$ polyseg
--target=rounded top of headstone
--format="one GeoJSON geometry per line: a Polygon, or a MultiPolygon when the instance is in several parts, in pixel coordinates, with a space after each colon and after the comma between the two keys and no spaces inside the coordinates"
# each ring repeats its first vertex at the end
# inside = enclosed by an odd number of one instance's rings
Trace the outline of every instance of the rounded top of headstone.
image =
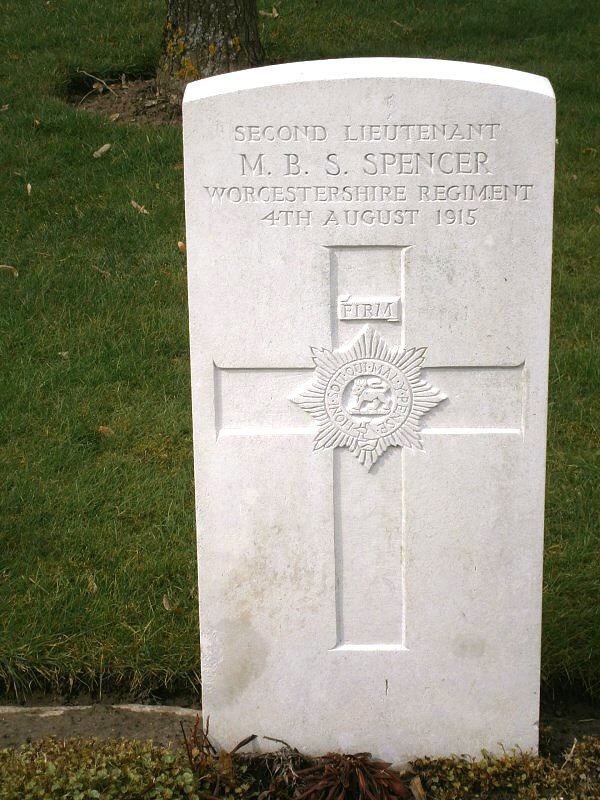
{"type": "Polygon", "coordinates": [[[389,78],[404,79],[425,79],[451,81],[460,81],[501,86],[548,96],[555,98],[550,82],[542,76],[511,69],[481,64],[430,59],[391,58],[360,58],[338,59],[298,62],[255,68],[209,77],[188,84],[185,91],[184,104],[208,97],[265,87],[315,81],[389,78]]]}

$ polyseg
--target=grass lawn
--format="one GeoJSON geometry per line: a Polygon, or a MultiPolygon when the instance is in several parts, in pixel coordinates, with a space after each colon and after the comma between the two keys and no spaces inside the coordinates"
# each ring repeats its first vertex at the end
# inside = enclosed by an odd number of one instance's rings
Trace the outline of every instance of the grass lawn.
{"type": "MultiPolygon", "coordinates": [[[[199,666],[185,260],[176,243],[184,237],[181,130],[119,125],[66,104],[65,96],[84,71],[106,79],[152,74],[158,59],[164,4],[161,0],[20,0],[0,0],[0,265],[0,283],[1,365],[0,486],[0,693],[18,698],[35,688],[159,693],[166,687],[197,687],[199,666]],[[112,146],[101,159],[92,155],[105,142],[112,146]],[[131,205],[132,200],[149,211],[144,215],[131,205]]],[[[559,99],[544,605],[543,675],[548,687],[566,681],[600,693],[600,563],[598,498],[600,354],[599,350],[600,274],[593,258],[600,251],[598,70],[599,17],[593,3],[525,0],[467,2],[368,0],[275,0],[279,17],[260,17],[269,62],[352,56],[413,56],[484,62],[547,75],[559,99]]]]}

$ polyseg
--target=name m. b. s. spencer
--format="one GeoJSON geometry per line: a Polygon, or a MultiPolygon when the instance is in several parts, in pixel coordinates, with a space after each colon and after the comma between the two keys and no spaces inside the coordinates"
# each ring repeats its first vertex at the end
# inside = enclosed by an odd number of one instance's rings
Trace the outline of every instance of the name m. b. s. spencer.
{"type": "MultiPolygon", "coordinates": [[[[487,175],[493,174],[488,163],[488,154],[482,151],[438,152],[415,152],[383,152],[362,154],[357,170],[368,176],[387,175],[487,175]]],[[[286,153],[275,155],[260,153],[252,155],[240,153],[242,176],[271,176],[274,169],[284,176],[308,175],[310,171],[329,176],[347,175],[348,171],[344,166],[352,159],[334,152],[326,154],[320,166],[315,169],[312,158],[311,170],[307,169],[307,159],[301,157],[296,153],[286,153]]]]}

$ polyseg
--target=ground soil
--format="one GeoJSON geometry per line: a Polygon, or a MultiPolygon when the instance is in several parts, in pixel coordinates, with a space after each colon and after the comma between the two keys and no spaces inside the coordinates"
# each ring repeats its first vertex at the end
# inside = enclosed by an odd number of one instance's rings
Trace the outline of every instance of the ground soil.
{"type": "Polygon", "coordinates": [[[69,98],[70,102],[84,110],[101,114],[118,123],[137,123],[147,125],[181,125],[181,106],[172,104],[168,99],[157,94],[155,79],[142,79],[128,80],[124,76],[120,82],[108,82],[98,79],[93,83],[94,88],[85,93],[80,92],[72,94],[69,98]]]}
{"type": "Polygon", "coordinates": [[[119,738],[144,740],[151,739],[157,744],[183,746],[182,724],[188,734],[200,710],[174,707],[158,707],[95,704],[90,706],[9,708],[0,706],[0,748],[15,746],[49,736],[65,739],[70,737],[119,738]]]}

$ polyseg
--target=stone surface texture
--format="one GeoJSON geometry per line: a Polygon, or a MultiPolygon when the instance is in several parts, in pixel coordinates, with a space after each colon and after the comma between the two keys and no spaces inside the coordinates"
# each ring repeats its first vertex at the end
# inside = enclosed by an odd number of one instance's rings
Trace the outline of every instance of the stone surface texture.
{"type": "MultiPolygon", "coordinates": [[[[538,740],[541,595],[555,104],[550,83],[538,76],[482,65],[403,59],[355,59],[282,65],[220,76],[188,85],[184,102],[184,147],[204,716],[217,743],[229,748],[250,733],[280,738],[306,752],[365,751],[396,762],[421,755],[497,753],[515,746],[535,751],[538,740]]],[[[257,747],[279,746],[263,738],[257,747]]]]}

